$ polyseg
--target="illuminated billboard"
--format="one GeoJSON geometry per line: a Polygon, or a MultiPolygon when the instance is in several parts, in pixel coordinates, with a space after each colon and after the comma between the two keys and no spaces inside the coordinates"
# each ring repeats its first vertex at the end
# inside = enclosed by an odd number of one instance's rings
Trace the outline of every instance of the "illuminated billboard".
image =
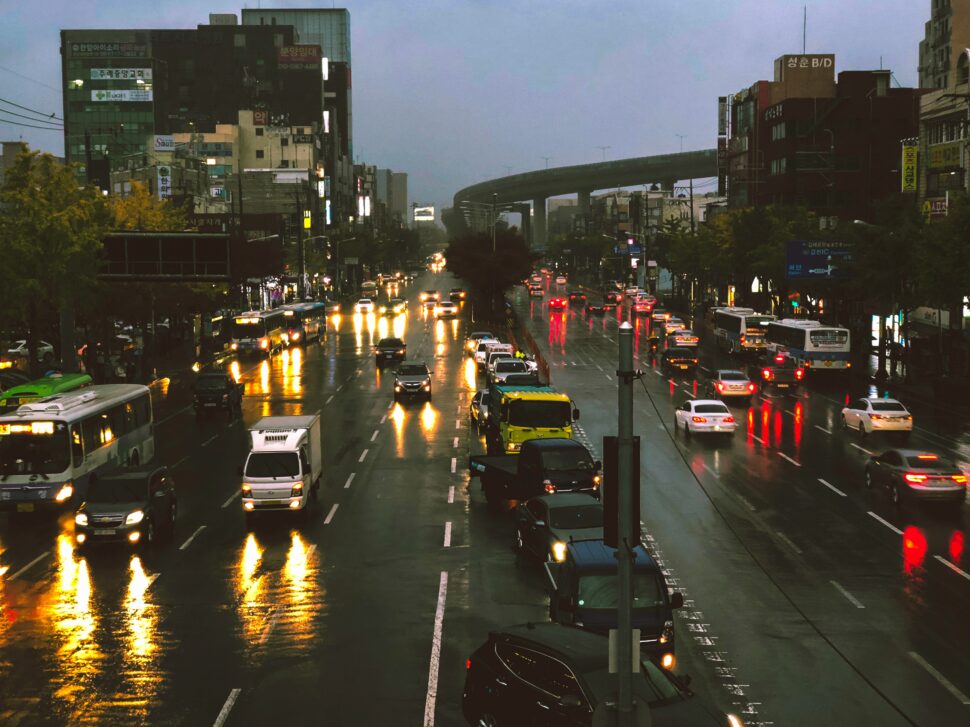
{"type": "Polygon", "coordinates": [[[435,210],[433,206],[423,206],[419,207],[415,207],[414,210],[413,219],[415,222],[428,221],[432,222],[435,221],[435,210]]]}

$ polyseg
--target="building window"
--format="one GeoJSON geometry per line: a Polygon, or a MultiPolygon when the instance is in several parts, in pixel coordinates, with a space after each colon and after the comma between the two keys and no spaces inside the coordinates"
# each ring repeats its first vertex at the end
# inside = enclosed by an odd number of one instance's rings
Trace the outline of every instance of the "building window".
{"type": "Polygon", "coordinates": [[[968,56],[966,50],[959,55],[957,66],[957,84],[966,84],[970,79],[970,59],[968,56]]]}
{"type": "Polygon", "coordinates": [[[786,171],[786,158],[782,157],[784,158],[777,159],[771,160],[770,170],[771,168],[771,174],[784,174],[786,171]]]}
{"type": "Polygon", "coordinates": [[[246,37],[244,33],[234,33],[234,46],[238,48],[242,48],[246,47],[246,37]]]}
{"type": "Polygon", "coordinates": [[[280,168],[289,168],[289,161],[287,160],[281,160],[280,163],[280,168]]]}
{"type": "Polygon", "coordinates": [[[289,138],[287,137],[281,137],[280,141],[281,147],[285,147],[289,145],[289,138]]]}
{"type": "Polygon", "coordinates": [[[258,136],[263,136],[264,134],[264,129],[261,127],[256,127],[255,130],[255,135],[258,136]]]}
{"type": "Polygon", "coordinates": [[[263,159],[264,157],[264,150],[256,150],[255,155],[257,159],[263,159]]]}
{"type": "Polygon", "coordinates": [[[784,122],[781,122],[771,127],[771,137],[773,141],[781,140],[786,138],[786,126],[784,122]]]}

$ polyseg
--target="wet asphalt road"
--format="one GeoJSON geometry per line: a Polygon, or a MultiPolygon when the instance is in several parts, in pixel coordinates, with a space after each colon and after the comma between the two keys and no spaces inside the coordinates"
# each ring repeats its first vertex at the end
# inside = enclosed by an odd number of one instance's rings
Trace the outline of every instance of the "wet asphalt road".
{"type": "MultiPolygon", "coordinates": [[[[468,319],[437,322],[419,310],[417,291],[454,286],[450,276],[426,274],[403,291],[412,304],[408,316],[392,319],[344,317],[331,323],[327,340],[259,362],[238,364],[246,389],[241,422],[215,416],[196,422],[183,381],[157,391],[157,460],[173,468],[180,503],[175,542],[144,551],[109,550],[77,557],[70,546],[72,518],[0,520],[0,579],[4,608],[0,624],[0,724],[257,725],[459,725],[465,659],[492,628],[547,617],[547,600],[540,567],[515,562],[510,521],[487,510],[476,482],[468,487],[467,454],[482,447],[469,433],[467,403],[479,383],[461,350],[468,319]],[[239,508],[237,471],[247,451],[245,426],[263,415],[321,412],[326,464],[322,491],[307,525],[269,516],[247,531],[239,508]],[[433,370],[433,401],[392,406],[390,373],[376,371],[369,345],[384,334],[404,334],[411,361],[425,360],[433,370]]],[[[797,398],[755,399],[750,409],[735,407],[743,426],[730,443],[672,434],[673,408],[693,391],[693,379],[668,383],[643,361],[645,389],[637,390],[635,430],[642,436],[642,514],[648,541],[689,603],[678,616],[679,670],[692,674],[694,687],[727,710],[745,712],[747,724],[946,725],[970,722],[970,625],[970,566],[962,548],[969,519],[966,504],[956,516],[924,508],[894,509],[884,494],[862,488],[863,449],[880,452],[886,441],[843,434],[836,424],[846,391],[841,381],[809,386],[797,398]]],[[[552,366],[553,384],[572,395],[582,412],[582,434],[599,457],[602,435],[616,432],[616,319],[554,314],[516,290],[516,304],[552,366]]],[[[912,445],[942,448],[970,461],[966,424],[959,414],[909,402],[917,420],[912,445]]],[[[715,367],[720,360],[705,344],[701,364],[715,367]]]]}

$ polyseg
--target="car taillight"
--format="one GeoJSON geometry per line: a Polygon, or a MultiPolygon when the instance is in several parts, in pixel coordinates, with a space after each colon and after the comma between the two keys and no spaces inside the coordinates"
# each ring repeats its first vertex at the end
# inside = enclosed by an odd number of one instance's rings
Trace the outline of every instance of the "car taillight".
{"type": "Polygon", "coordinates": [[[744,334],[741,334],[740,337],[740,344],[742,345],[746,344],[745,343],[746,338],[744,334]]]}
{"type": "Polygon", "coordinates": [[[693,416],[691,420],[695,423],[706,423],[707,421],[706,417],[693,416]]]}
{"type": "Polygon", "coordinates": [[[928,479],[928,476],[923,474],[908,473],[904,475],[905,481],[911,484],[920,484],[924,482],[928,479]]]}
{"type": "Polygon", "coordinates": [[[698,363],[698,359],[696,358],[694,358],[693,361],[694,364],[697,364],[698,363]]]}
{"type": "Polygon", "coordinates": [[[472,661],[469,657],[469,659],[466,659],[466,670],[470,670],[472,665],[472,661]]]}
{"type": "Polygon", "coordinates": [[[967,475],[952,475],[951,478],[955,483],[960,484],[967,484],[968,479],[967,475]]]}
{"type": "Polygon", "coordinates": [[[884,418],[880,415],[874,414],[870,414],[870,419],[873,420],[880,420],[884,418]]]}
{"type": "Polygon", "coordinates": [[[774,359],[776,363],[783,363],[785,357],[782,355],[776,355],[774,359]]]}
{"type": "Polygon", "coordinates": [[[729,417],[725,417],[722,421],[726,423],[734,423],[735,420],[734,420],[733,416],[727,416],[729,417]]]}
{"type": "Polygon", "coordinates": [[[723,391],[724,386],[723,383],[719,382],[716,385],[717,390],[719,391],[723,391]]]}
{"type": "Polygon", "coordinates": [[[804,376],[805,371],[801,368],[797,368],[795,371],[795,376],[796,380],[802,380],[804,376]]]}
{"type": "Polygon", "coordinates": [[[543,488],[546,493],[552,494],[556,492],[556,486],[548,479],[543,481],[543,488]]]}
{"type": "Polygon", "coordinates": [[[762,370],[762,375],[765,380],[770,380],[772,377],[772,371],[767,368],[762,370]]]}
{"type": "Polygon", "coordinates": [[[749,392],[754,392],[756,389],[756,387],[754,383],[753,382],[748,384],[748,388],[749,392]]]}

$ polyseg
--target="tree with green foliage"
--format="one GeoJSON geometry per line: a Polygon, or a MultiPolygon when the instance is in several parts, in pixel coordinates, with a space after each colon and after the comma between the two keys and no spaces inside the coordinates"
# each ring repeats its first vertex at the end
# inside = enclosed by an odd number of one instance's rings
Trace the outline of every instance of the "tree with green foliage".
{"type": "Polygon", "coordinates": [[[516,228],[496,232],[493,245],[492,235],[486,232],[469,234],[451,241],[445,251],[446,268],[468,284],[478,317],[497,319],[502,309],[503,295],[505,291],[526,279],[539,255],[530,250],[527,242],[516,228]]]}
{"type": "MultiPolygon", "coordinates": [[[[63,165],[54,156],[24,149],[6,171],[0,195],[0,257],[4,262],[5,283],[0,289],[0,303],[10,323],[26,326],[30,366],[36,371],[37,344],[42,329],[55,330],[60,312],[71,313],[74,307],[95,285],[102,239],[111,222],[111,215],[104,198],[95,186],[79,186],[73,170],[63,165]]],[[[61,346],[73,347],[73,341],[62,341],[61,346]]]]}

